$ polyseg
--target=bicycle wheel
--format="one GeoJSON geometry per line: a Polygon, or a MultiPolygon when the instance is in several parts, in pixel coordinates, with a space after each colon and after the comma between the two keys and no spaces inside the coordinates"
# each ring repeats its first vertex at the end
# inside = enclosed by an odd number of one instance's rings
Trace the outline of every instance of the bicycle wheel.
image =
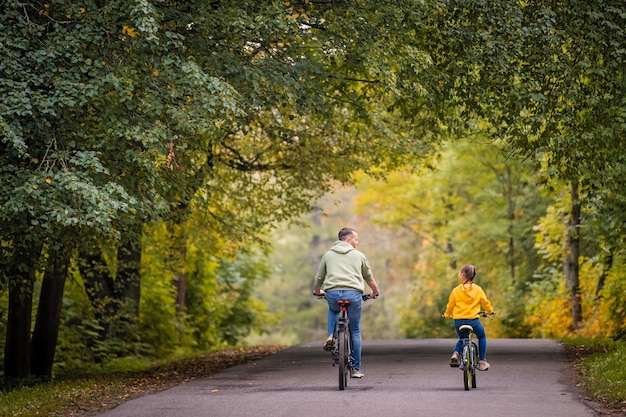
{"type": "Polygon", "coordinates": [[[348,375],[349,371],[348,352],[348,342],[347,333],[345,330],[341,330],[338,335],[339,367],[338,373],[339,381],[339,390],[343,390],[347,387],[348,375]]]}
{"type": "Polygon", "coordinates": [[[464,387],[465,390],[470,390],[472,382],[472,369],[471,354],[469,346],[464,346],[463,351],[463,356],[462,360],[464,361],[463,371],[464,387]]]}
{"type": "Polygon", "coordinates": [[[476,388],[476,368],[478,365],[478,348],[474,342],[472,342],[473,347],[472,351],[473,355],[472,368],[471,366],[472,375],[471,384],[472,388],[476,388]]]}

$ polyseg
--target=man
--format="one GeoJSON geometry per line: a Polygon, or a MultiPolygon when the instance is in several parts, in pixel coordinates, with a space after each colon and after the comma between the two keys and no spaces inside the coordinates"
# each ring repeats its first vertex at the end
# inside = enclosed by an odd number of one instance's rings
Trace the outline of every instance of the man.
{"type": "Polygon", "coordinates": [[[354,366],[351,372],[351,378],[361,378],[365,375],[360,371],[362,342],[360,327],[360,323],[362,307],[362,296],[366,284],[372,289],[371,298],[377,298],[380,292],[377,284],[374,278],[366,256],[356,248],[358,244],[358,235],[355,229],[346,227],[341,229],[338,234],[338,239],[323,256],[316,275],[314,291],[316,295],[325,294],[329,306],[327,323],[328,327],[328,337],[323,347],[326,350],[332,350],[333,344],[333,332],[340,313],[340,307],[337,303],[338,300],[348,300],[352,303],[346,308],[350,319],[349,325],[352,339],[354,366]]]}

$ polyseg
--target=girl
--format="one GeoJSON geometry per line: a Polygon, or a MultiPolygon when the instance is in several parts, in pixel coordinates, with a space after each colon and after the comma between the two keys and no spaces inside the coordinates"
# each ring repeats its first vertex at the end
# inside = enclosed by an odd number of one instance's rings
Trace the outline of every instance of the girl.
{"type": "MultiPolygon", "coordinates": [[[[460,338],[459,327],[463,325],[467,324],[472,326],[479,342],[479,363],[478,370],[485,371],[490,368],[490,364],[486,360],[486,356],[487,340],[484,328],[479,319],[479,313],[482,309],[488,314],[495,314],[494,310],[491,304],[482,288],[473,282],[476,275],[476,269],[474,265],[466,264],[461,269],[458,276],[461,283],[452,290],[443,318],[454,318],[454,323],[455,329],[460,338]]],[[[456,344],[449,366],[455,367],[459,367],[459,357],[462,344],[461,339],[456,344]]]]}

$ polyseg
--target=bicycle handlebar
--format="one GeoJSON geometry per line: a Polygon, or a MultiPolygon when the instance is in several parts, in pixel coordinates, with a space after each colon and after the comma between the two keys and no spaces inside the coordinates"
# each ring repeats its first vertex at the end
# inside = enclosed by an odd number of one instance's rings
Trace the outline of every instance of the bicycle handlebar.
{"type": "MultiPolygon", "coordinates": [[[[493,317],[491,316],[495,315],[495,310],[493,313],[489,314],[488,313],[484,311],[481,311],[477,314],[481,317],[485,317],[491,319],[493,319],[493,317]]],[[[443,313],[441,316],[442,318],[446,318],[443,313]]],[[[452,319],[454,317],[448,317],[452,319]]]]}
{"type": "MultiPolygon", "coordinates": [[[[362,296],[363,302],[372,298],[371,294],[363,294],[362,296]]],[[[313,295],[320,299],[325,299],[326,297],[325,293],[323,294],[317,294],[314,292],[313,291],[313,295]]]]}

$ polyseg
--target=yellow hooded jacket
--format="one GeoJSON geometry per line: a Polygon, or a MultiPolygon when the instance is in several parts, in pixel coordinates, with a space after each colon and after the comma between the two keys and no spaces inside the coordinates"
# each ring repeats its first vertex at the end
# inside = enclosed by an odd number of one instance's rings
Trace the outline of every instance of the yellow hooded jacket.
{"type": "Polygon", "coordinates": [[[445,318],[464,319],[473,319],[478,318],[481,308],[488,314],[492,314],[494,310],[483,289],[472,282],[468,282],[463,284],[460,284],[453,289],[450,295],[444,316],[445,318]]]}

